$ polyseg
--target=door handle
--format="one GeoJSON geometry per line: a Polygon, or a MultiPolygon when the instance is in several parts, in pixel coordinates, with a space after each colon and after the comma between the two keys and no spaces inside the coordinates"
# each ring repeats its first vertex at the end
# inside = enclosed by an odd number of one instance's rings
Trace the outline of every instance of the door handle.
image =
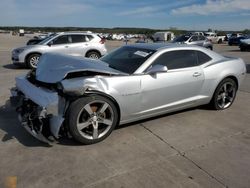
{"type": "Polygon", "coordinates": [[[65,46],[65,48],[68,48],[70,46],[65,46]]]}
{"type": "Polygon", "coordinates": [[[197,77],[203,75],[201,73],[197,72],[196,71],[193,75],[193,77],[197,77]]]}

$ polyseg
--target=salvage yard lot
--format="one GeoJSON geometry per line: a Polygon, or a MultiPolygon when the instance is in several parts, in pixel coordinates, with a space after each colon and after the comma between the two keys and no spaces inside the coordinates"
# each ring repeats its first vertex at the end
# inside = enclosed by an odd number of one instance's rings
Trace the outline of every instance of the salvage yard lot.
{"type": "MultiPolygon", "coordinates": [[[[230,46],[226,44],[214,45],[214,51],[230,56],[241,57],[246,62],[248,74],[238,93],[234,104],[229,109],[222,111],[214,111],[201,107],[170,114],[124,126],[115,130],[107,139],[100,143],[94,145],[84,146],[67,139],[62,139],[52,146],[48,146],[38,141],[30,135],[21,127],[14,109],[8,104],[9,89],[14,86],[16,76],[27,72],[29,70],[22,68],[17,68],[11,64],[11,49],[25,44],[28,38],[0,34],[0,156],[0,187],[4,187],[6,180],[11,177],[17,178],[17,187],[34,188],[39,187],[58,187],[62,188],[83,187],[133,187],[137,188],[144,187],[191,187],[206,187],[210,188],[225,187],[250,187],[250,65],[250,52],[240,52],[238,46],[230,46]]],[[[109,51],[125,43],[117,41],[107,41],[106,45],[109,51]]]]}

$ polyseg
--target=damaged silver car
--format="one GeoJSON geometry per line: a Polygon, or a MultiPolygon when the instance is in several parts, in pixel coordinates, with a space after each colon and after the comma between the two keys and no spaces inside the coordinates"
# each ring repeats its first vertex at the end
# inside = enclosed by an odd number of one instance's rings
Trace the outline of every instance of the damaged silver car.
{"type": "Polygon", "coordinates": [[[157,44],[137,44],[120,47],[99,60],[94,60],[57,54],[44,54],[40,59],[37,69],[16,78],[16,87],[11,90],[12,95],[11,99],[12,103],[18,105],[17,110],[21,123],[30,133],[41,141],[49,143],[51,136],[58,138],[64,135],[70,135],[76,140],[84,144],[92,144],[101,141],[107,137],[116,126],[175,111],[205,104],[210,104],[215,110],[223,110],[231,106],[236,96],[237,91],[246,73],[246,66],[242,59],[225,57],[203,47],[184,45],[155,43],[157,44]]]}

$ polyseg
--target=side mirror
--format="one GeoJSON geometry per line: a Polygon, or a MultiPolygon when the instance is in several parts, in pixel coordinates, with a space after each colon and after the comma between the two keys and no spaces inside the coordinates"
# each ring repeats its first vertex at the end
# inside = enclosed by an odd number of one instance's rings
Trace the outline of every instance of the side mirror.
{"type": "Polygon", "coordinates": [[[53,41],[50,41],[50,42],[46,44],[50,47],[53,43],[53,41]]]}
{"type": "Polygon", "coordinates": [[[149,74],[154,74],[162,72],[167,72],[168,70],[167,66],[161,65],[157,64],[159,65],[154,65],[147,70],[146,73],[149,74]]]}

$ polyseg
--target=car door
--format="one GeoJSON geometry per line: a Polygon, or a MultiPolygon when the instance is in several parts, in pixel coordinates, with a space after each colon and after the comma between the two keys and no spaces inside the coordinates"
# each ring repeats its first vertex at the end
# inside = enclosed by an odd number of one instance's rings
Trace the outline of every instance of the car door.
{"type": "Polygon", "coordinates": [[[72,34],[70,35],[72,43],[70,46],[70,54],[76,56],[84,56],[87,51],[87,50],[89,46],[89,42],[87,37],[85,36],[87,35],[81,34],[72,34]]]}
{"type": "Polygon", "coordinates": [[[177,109],[193,105],[195,101],[199,99],[199,95],[204,81],[204,74],[202,69],[197,63],[197,55],[195,51],[191,50],[179,50],[177,51],[172,51],[164,53],[161,55],[153,62],[151,66],[158,65],[162,65],[167,66],[168,70],[167,72],[161,72],[154,74],[147,74],[143,75],[141,80],[142,94],[142,114],[144,113],[146,115],[168,110],[177,109]]]}
{"type": "Polygon", "coordinates": [[[197,45],[202,46],[201,42],[199,40],[198,35],[193,35],[195,36],[192,36],[189,40],[188,44],[197,45]]]}
{"type": "Polygon", "coordinates": [[[196,45],[203,46],[205,41],[206,41],[206,38],[203,36],[198,36],[198,41],[197,42],[198,44],[196,45]]]}
{"type": "Polygon", "coordinates": [[[48,52],[53,52],[65,54],[70,54],[70,46],[71,42],[69,36],[70,35],[61,35],[57,37],[51,41],[50,41],[48,45],[49,45],[48,52]]]}

